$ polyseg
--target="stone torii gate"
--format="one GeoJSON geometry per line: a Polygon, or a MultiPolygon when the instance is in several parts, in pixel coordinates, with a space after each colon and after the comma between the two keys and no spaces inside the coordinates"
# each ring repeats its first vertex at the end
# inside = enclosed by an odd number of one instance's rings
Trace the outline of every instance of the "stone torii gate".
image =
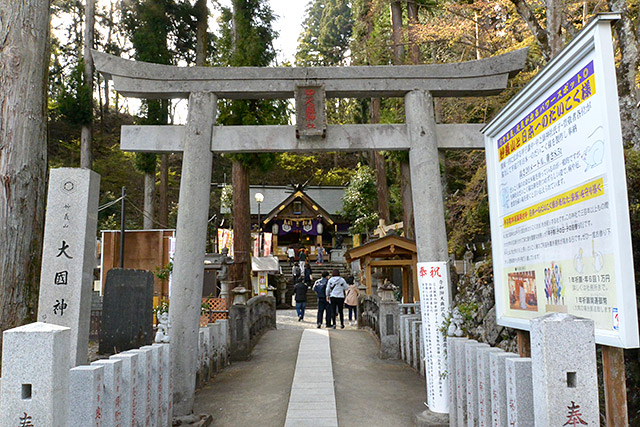
{"type": "Polygon", "coordinates": [[[115,90],[124,96],[149,99],[188,98],[188,116],[186,126],[122,126],[121,148],[126,151],[155,152],[183,152],[183,158],[177,224],[177,237],[170,308],[172,367],[174,386],[174,410],[177,415],[189,414],[193,409],[203,271],[213,152],[297,152],[387,150],[409,150],[418,262],[448,261],[448,254],[438,149],[484,149],[480,124],[435,124],[432,97],[494,96],[505,88],[508,79],[524,67],[528,51],[524,49],[483,60],[449,64],[406,66],[388,66],[277,68],[242,67],[236,68],[206,67],[179,67],[131,61],[98,52],[92,52],[97,70],[113,81],[115,90]],[[234,99],[293,99],[297,86],[323,86],[327,97],[358,98],[385,97],[405,97],[406,124],[328,125],[324,136],[296,136],[296,126],[240,126],[216,127],[217,100],[221,98],[234,99]]]}

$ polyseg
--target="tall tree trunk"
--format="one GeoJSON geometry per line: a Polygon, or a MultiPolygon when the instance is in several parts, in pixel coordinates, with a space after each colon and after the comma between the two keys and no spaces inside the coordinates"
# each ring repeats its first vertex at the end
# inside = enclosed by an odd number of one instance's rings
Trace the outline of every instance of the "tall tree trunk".
{"type": "Polygon", "coordinates": [[[555,57],[562,49],[564,45],[562,34],[562,2],[559,0],[546,0],[547,31],[549,39],[549,44],[551,53],[551,57],[555,57]]]}
{"type": "Polygon", "coordinates": [[[402,159],[400,163],[401,173],[401,192],[403,203],[403,224],[404,234],[407,239],[415,239],[415,234],[412,190],[411,181],[410,165],[408,159],[402,159]]]}
{"type": "Polygon", "coordinates": [[[608,0],[610,10],[620,12],[623,17],[613,27],[622,56],[617,68],[617,75],[619,102],[622,128],[622,135],[625,146],[640,150],[640,90],[637,83],[638,75],[638,68],[640,64],[640,25],[635,25],[629,10],[628,3],[624,0],[608,0]]]}
{"type": "Polygon", "coordinates": [[[168,154],[165,153],[161,155],[160,175],[159,196],[159,204],[158,221],[161,227],[168,227],[168,177],[169,173],[168,158],[168,154]]]}
{"type": "Polygon", "coordinates": [[[48,62],[49,12],[49,2],[42,0],[25,0],[18,2],[3,2],[0,24],[0,108],[0,332],[36,320],[41,258],[47,160],[46,121],[46,95],[48,62]]]}
{"type": "Polygon", "coordinates": [[[154,219],[155,211],[154,207],[155,191],[155,173],[144,173],[144,209],[145,215],[143,215],[143,228],[147,230],[154,228],[154,219]]]}
{"type": "Polygon", "coordinates": [[[204,66],[206,60],[208,37],[207,27],[208,21],[208,9],[206,0],[197,0],[195,6],[195,10],[197,22],[196,43],[196,66],[204,66]]]}
{"type": "Polygon", "coordinates": [[[390,5],[391,12],[392,32],[393,56],[395,65],[403,64],[404,50],[402,32],[402,6],[400,1],[392,1],[390,5]]]}
{"type": "MultiPolygon", "coordinates": [[[[90,95],[90,104],[91,113],[93,116],[93,72],[94,68],[93,61],[90,51],[94,43],[95,0],[86,0],[85,15],[84,48],[83,54],[85,67],[84,74],[85,84],[88,86],[90,95]]],[[[81,131],[81,168],[91,169],[93,160],[92,151],[92,123],[83,124],[81,131]]]]}
{"type": "MultiPolygon", "coordinates": [[[[386,224],[390,224],[389,197],[389,192],[387,184],[386,169],[385,157],[379,152],[375,151],[373,156],[374,160],[376,175],[378,208],[379,218],[385,221],[386,224]]],[[[380,115],[380,98],[372,98],[371,105],[371,123],[379,123],[380,115]]]]}
{"type": "Polygon", "coordinates": [[[242,286],[250,288],[250,273],[251,235],[250,204],[249,179],[247,168],[238,160],[233,160],[232,165],[233,207],[233,228],[234,250],[233,286],[242,286]]]}
{"type": "Polygon", "coordinates": [[[410,48],[410,58],[412,64],[420,64],[420,48],[417,42],[417,26],[419,22],[418,19],[418,4],[414,1],[410,1],[407,3],[408,21],[408,36],[410,48]]]}

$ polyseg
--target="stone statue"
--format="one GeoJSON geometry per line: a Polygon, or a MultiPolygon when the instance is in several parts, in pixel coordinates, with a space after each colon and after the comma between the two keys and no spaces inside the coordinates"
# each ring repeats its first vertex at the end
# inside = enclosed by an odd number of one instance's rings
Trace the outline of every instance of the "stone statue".
{"type": "Polygon", "coordinates": [[[228,265],[233,264],[233,259],[228,256],[229,251],[230,250],[226,247],[221,250],[221,259],[220,263],[221,267],[217,277],[220,281],[227,280],[228,276],[228,265]]]}
{"type": "Polygon", "coordinates": [[[159,343],[170,343],[169,330],[170,327],[169,322],[169,316],[168,312],[164,312],[158,315],[158,326],[157,332],[155,336],[154,342],[159,343]]]}

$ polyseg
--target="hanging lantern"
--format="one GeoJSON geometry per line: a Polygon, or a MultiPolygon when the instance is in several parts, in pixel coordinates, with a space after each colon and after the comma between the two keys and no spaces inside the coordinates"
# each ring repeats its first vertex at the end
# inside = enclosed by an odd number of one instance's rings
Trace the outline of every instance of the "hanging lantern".
{"type": "Polygon", "coordinates": [[[272,233],[275,235],[277,235],[279,230],[279,227],[277,223],[274,223],[272,226],[272,233]]]}
{"type": "Polygon", "coordinates": [[[316,227],[318,235],[321,235],[323,232],[323,224],[320,220],[320,222],[318,222],[317,227],[316,227]]]}

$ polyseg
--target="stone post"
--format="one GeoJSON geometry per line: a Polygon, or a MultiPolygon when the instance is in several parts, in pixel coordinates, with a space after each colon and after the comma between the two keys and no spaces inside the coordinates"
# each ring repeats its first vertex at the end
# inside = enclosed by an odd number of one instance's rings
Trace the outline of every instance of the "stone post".
{"type": "Polygon", "coordinates": [[[122,384],[122,416],[123,424],[128,426],[132,425],[136,425],[136,416],[139,404],[138,401],[141,391],[138,385],[138,355],[133,353],[119,353],[110,357],[110,360],[122,360],[122,375],[123,379],[122,384]]]}
{"type": "Polygon", "coordinates": [[[93,289],[93,269],[95,265],[95,259],[97,216],[100,182],[100,176],[91,170],[71,168],[51,169],[47,203],[38,310],[38,321],[69,327],[71,331],[70,351],[71,355],[71,367],[87,363],[92,289],[93,289]]]}
{"type": "Polygon", "coordinates": [[[218,357],[221,359],[221,367],[224,368],[228,361],[229,356],[228,355],[228,350],[230,345],[229,326],[229,321],[226,319],[215,321],[220,324],[221,334],[221,345],[219,355],[218,357]]]}
{"type": "Polygon", "coordinates": [[[246,360],[250,357],[250,342],[249,307],[245,304],[235,304],[230,307],[229,312],[230,340],[230,357],[231,361],[246,360]]]}
{"type": "Polygon", "coordinates": [[[479,426],[479,410],[478,387],[478,365],[477,361],[478,357],[478,350],[485,348],[489,348],[489,344],[470,342],[465,347],[465,364],[467,372],[467,412],[468,426],[479,426]]]}
{"type": "Polygon", "coordinates": [[[102,403],[104,399],[104,367],[97,365],[85,365],[74,368],[70,370],[69,404],[69,426],[92,426],[101,427],[106,424],[104,423],[102,403]]]}
{"type": "Polygon", "coordinates": [[[599,416],[598,391],[594,329],[594,322],[589,319],[579,318],[565,313],[553,313],[531,320],[531,348],[533,393],[535,422],[536,426],[548,426],[567,423],[571,425],[580,425],[599,426],[599,416]]]}
{"type": "Polygon", "coordinates": [[[158,422],[158,427],[170,427],[172,424],[172,415],[170,411],[171,396],[170,389],[170,344],[153,344],[153,347],[157,347],[159,350],[159,358],[160,362],[159,373],[159,385],[158,389],[159,393],[160,419],[158,422]]]}
{"type": "Polygon", "coordinates": [[[91,366],[99,366],[104,368],[104,398],[102,402],[102,420],[105,426],[114,426],[123,425],[122,396],[123,389],[122,386],[122,360],[114,359],[102,359],[92,362],[91,366]]]}
{"type": "Polygon", "coordinates": [[[150,345],[141,347],[141,350],[149,351],[151,363],[151,398],[150,402],[151,406],[151,415],[152,425],[158,425],[160,422],[161,413],[160,400],[160,395],[159,372],[161,363],[160,358],[160,348],[157,346],[150,345]]]}
{"type": "Polygon", "coordinates": [[[457,364],[461,362],[456,359],[456,349],[458,341],[466,342],[468,338],[451,337],[447,337],[447,375],[449,383],[449,393],[450,423],[450,427],[457,427],[458,425],[462,426],[463,425],[458,423],[457,408],[458,407],[457,400],[457,392],[458,388],[457,381],[457,364]]]}
{"type": "Polygon", "coordinates": [[[506,386],[506,379],[505,360],[508,358],[518,358],[517,354],[505,352],[494,352],[489,353],[490,375],[492,425],[497,426],[507,426],[507,409],[506,386]]]}
{"type": "Polygon", "coordinates": [[[71,333],[70,328],[38,322],[7,330],[3,333],[1,398],[0,403],[0,427],[13,427],[21,425],[48,426],[62,427],[67,425],[68,417],[70,357],[69,350],[71,333]]]}
{"type": "Polygon", "coordinates": [[[379,307],[380,342],[380,359],[399,359],[400,355],[399,318],[399,307],[398,302],[391,300],[380,300],[379,307]]]}
{"type": "Polygon", "coordinates": [[[511,358],[505,360],[507,399],[507,421],[509,426],[530,427],[534,427],[533,389],[532,376],[532,362],[530,358],[511,358]]]}
{"type": "Polygon", "coordinates": [[[505,352],[501,349],[492,347],[482,347],[477,349],[477,377],[478,399],[478,427],[487,427],[492,426],[491,391],[490,362],[490,353],[500,353],[505,352]]]}
{"type": "Polygon", "coordinates": [[[217,97],[212,93],[191,93],[189,100],[189,112],[183,139],[184,150],[176,234],[176,250],[172,278],[171,302],[169,307],[172,369],[174,385],[174,412],[179,416],[191,414],[193,408],[198,357],[198,337],[204,269],[205,243],[210,195],[210,181],[212,165],[211,143],[217,108],[217,97]]]}
{"type": "MultiPolygon", "coordinates": [[[[444,206],[436,134],[436,126],[433,108],[433,99],[429,92],[422,90],[414,90],[405,95],[405,106],[406,122],[410,146],[409,155],[412,187],[420,191],[412,191],[416,242],[418,263],[425,262],[448,262],[448,252],[444,212],[444,206]]],[[[426,376],[431,379],[427,383],[427,405],[431,411],[439,413],[448,413],[448,382],[436,372],[443,367],[438,361],[425,354],[427,361],[425,366],[426,376]]],[[[426,316],[429,321],[423,321],[424,334],[430,334],[431,344],[425,339],[426,344],[438,349],[441,356],[445,351],[445,338],[438,332],[442,321],[436,316],[426,316]]],[[[449,306],[448,291],[443,296],[444,301],[435,301],[436,305],[446,311],[449,306]]],[[[444,286],[449,289],[448,276],[444,286]]]]}

